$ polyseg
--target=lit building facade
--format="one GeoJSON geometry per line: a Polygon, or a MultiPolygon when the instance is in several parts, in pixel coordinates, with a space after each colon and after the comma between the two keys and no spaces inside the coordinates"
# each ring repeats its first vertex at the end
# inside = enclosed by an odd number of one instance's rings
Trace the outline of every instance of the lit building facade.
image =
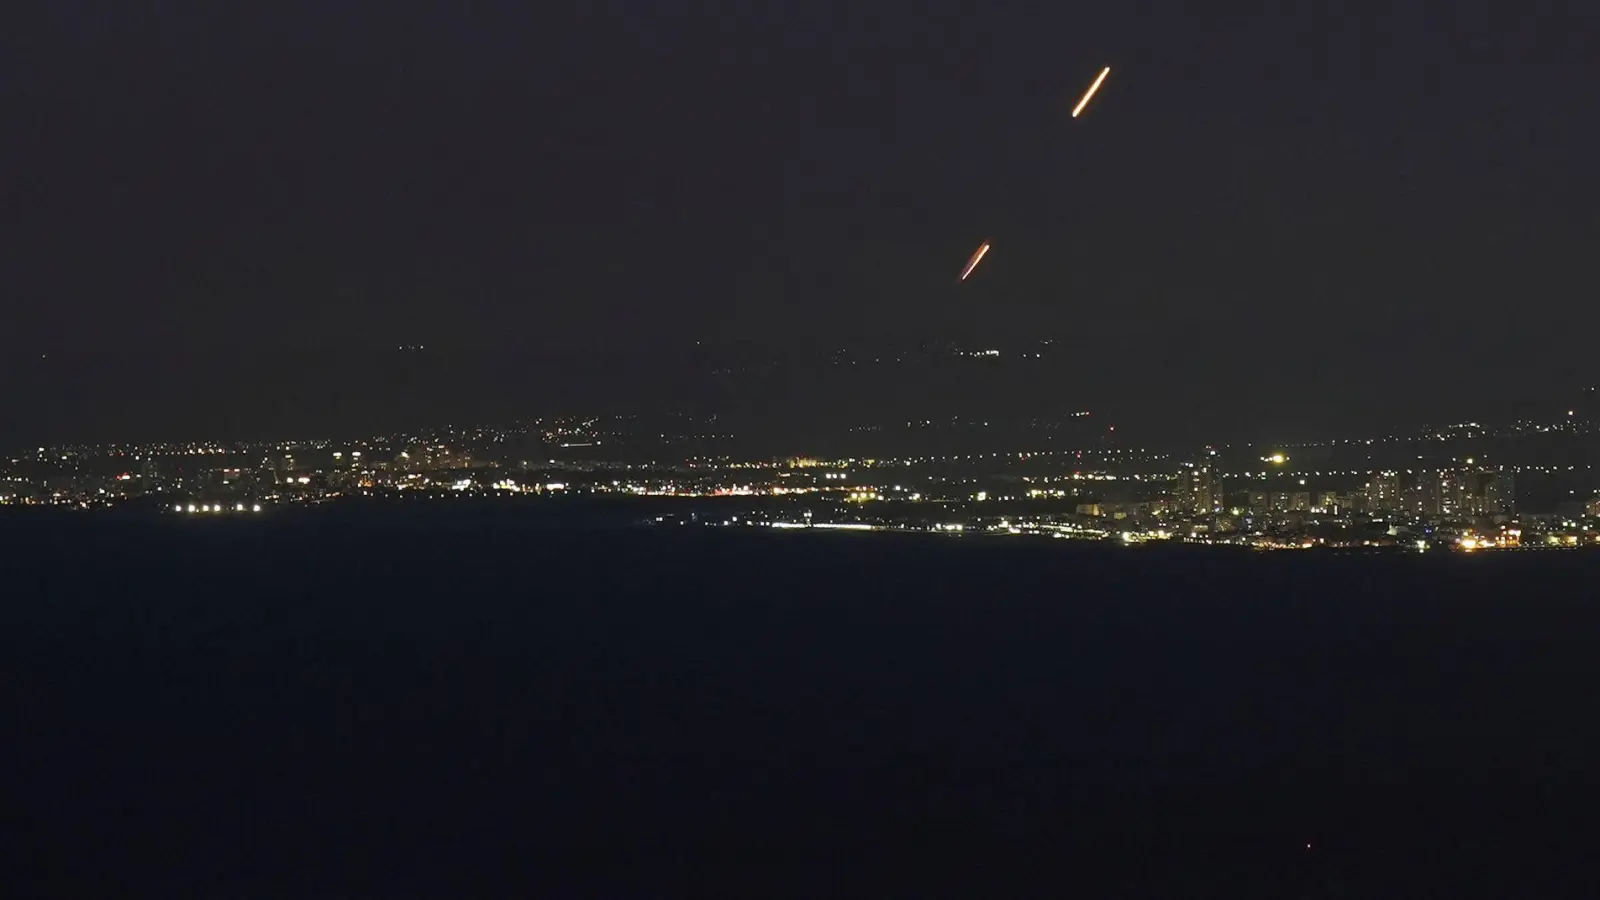
{"type": "Polygon", "coordinates": [[[1220,510],[1223,502],[1222,474],[1209,462],[1199,463],[1184,463],[1177,474],[1173,491],[1174,505],[1177,511],[1192,514],[1211,514],[1220,510]]]}

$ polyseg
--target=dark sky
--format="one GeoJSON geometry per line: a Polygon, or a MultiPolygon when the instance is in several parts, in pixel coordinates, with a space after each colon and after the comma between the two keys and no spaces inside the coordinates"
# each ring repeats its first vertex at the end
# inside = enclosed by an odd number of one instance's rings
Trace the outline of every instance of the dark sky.
{"type": "MultiPolygon", "coordinates": [[[[755,340],[786,348],[832,345],[841,335],[984,340],[1046,336],[1069,339],[1092,364],[1094,402],[1134,404],[1179,377],[1189,393],[1274,382],[1277,401],[1360,409],[1471,396],[1491,411],[1585,376],[1597,323],[1590,251],[1600,236],[1600,82],[1591,49],[1600,14],[1585,3],[956,3],[951,0],[507,3],[182,3],[62,0],[8,20],[0,35],[0,286],[9,377],[58,407],[83,407],[114,368],[57,395],[51,377],[17,367],[40,356],[193,359],[197,352],[270,355],[292,347],[386,347],[402,342],[528,356],[613,342],[643,351],[695,341],[755,340]],[[995,248],[970,283],[956,285],[960,265],[986,236],[995,248]],[[1114,71],[1082,119],[1068,113],[1103,65],[1114,71]]],[[[167,397],[177,408],[213,398],[197,385],[167,397]]]]}

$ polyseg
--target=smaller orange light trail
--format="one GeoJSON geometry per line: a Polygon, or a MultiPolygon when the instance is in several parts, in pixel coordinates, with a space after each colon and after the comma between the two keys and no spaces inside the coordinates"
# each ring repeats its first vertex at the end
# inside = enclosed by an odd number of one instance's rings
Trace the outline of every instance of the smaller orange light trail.
{"type": "Polygon", "coordinates": [[[1093,83],[1072,112],[1072,117],[1077,118],[1110,72],[1109,66],[1104,69],[1093,83]]]}
{"type": "Polygon", "coordinates": [[[990,243],[985,241],[977,250],[970,259],[960,276],[960,280],[964,281],[979,263],[990,248],[990,243]]]}

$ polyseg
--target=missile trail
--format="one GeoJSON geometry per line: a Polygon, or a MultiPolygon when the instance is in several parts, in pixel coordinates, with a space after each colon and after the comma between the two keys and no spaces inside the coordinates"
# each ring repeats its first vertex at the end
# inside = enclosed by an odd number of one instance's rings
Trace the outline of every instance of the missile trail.
{"type": "MultiPolygon", "coordinates": [[[[1086,107],[1108,76],[1111,68],[1107,66],[1101,71],[1072,111],[1072,117],[1077,118],[1086,107]]],[[[990,249],[990,241],[984,241],[973,254],[960,274],[959,280],[964,282],[980,263],[990,249]]]]}
{"type": "Polygon", "coordinates": [[[1076,119],[1096,92],[1109,73],[1111,67],[1107,66],[1099,75],[1079,102],[1072,112],[1072,117],[1076,119]]]}
{"type": "Polygon", "coordinates": [[[960,280],[965,281],[969,275],[975,268],[986,254],[990,248],[990,243],[986,240],[977,250],[966,265],[960,276],[960,280]]]}

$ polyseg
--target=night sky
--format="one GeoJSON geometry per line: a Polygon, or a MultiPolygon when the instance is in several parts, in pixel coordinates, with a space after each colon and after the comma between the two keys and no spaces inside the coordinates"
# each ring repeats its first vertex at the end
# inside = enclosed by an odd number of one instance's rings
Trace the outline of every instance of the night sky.
{"type": "MultiPolygon", "coordinates": [[[[1590,250],[1600,235],[1600,132],[1591,4],[1383,3],[1096,4],[907,2],[413,3],[184,4],[61,1],[9,19],[0,36],[1,355],[13,411],[6,438],[33,424],[66,433],[100,420],[90,402],[152,366],[164,366],[163,406],[175,426],[210,427],[198,410],[218,400],[200,359],[336,351],[352,360],[404,343],[529,362],[582,347],[647,356],[699,340],[804,349],[851,339],[1066,340],[1084,365],[1072,377],[1075,403],[1125,406],[1174,393],[1238,405],[1230,392],[1270,383],[1262,415],[1310,405],[1358,422],[1365,410],[1507,413],[1533,397],[1587,385],[1597,319],[1590,250]],[[1113,72],[1081,119],[1068,114],[1104,65],[1113,72]],[[955,276],[984,238],[995,248],[966,285],[955,276]]],[[[374,390],[369,406],[406,402],[374,390]]]]}

